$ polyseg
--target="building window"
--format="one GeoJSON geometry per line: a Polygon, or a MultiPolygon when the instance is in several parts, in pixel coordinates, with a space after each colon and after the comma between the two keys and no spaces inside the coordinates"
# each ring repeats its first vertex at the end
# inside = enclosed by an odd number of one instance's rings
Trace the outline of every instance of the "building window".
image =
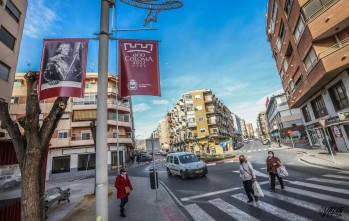
{"type": "Polygon", "coordinates": [[[195,100],[200,100],[201,98],[201,96],[199,95],[195,95],[195,100]]]}
{"type": "Polygon", "coordinates": [[[68,130],[59,130],[58,133],[58,139],[64,139],[68,137],[68,130]]]}
{"type": "Polygon", "coordinates": [[[89,89],[87,88],[92,88],[92,84],[85,84],[85,88],[86,88],[89,89]]]}
{"type": "Polygon", "coordinates": [[[0,61],[0,78],[1,80],[8,81],[8,79],[10,72],[10,67],[5,64],[4,63],[0,61]]]}
{"type": "Polygon", "coordinates": [[[307,55],[304,60],[304,64],[306,68],[307,71],[311,70],[315,65],[317,61],[317,57],[315,52],[313,48],[311,48],[311,49],[307,55]]]}
{"type": "Polygon", "coordinates": [[[53,157],[52,162],[52,173],[56,173],[69,172],[70,170],[70,156],[65,156],[61,157],[53,157]]]}
{"type": "Polygon", "coordinates": [[[202,133],[206,133],[206,129],[205,128],[201,128],[203,129],[200,129],[201,134],[202,133]]]}
{"type": "Polygon", "coordinates": [[[15,80],[14,83],[14,87],[21,87],[22,85],[22,81],[20,80],[15,80]]]}
{"type": "Polygon", "coordinates": [[[78,155],[78,171],[84,170],[88,170],[95,169],[96,155],[95,153],[90,153],[92,154],[82,154],[78,155]]]}
{"type": "Polygon", "coordinates": [[[203,122],[204,121],[204,117],[198,117],[198,120],[199,122],[203,122]]]}
{"type": "Polygon", "coordinates": [[[187,110],[188,111],[193,111],[194,109],[194,108],[193,104],[189,104],[189,106],[188,104],[186,108],[187,110]]]}
{"type": "Polygon", "coordinates": [[[284,72],[282,67],[279,73],[281,79],[284,75],[284,72]]]}
{"type": "Polygon", "coordinates": [[[202,110],[202,106],[200,105],[201,106],[196,106],[196,108],[194,109],[198,110],[202,110]]]}
{"type": "Polygon", "coordinates": [[[185,100],[187,101],[192,100],[192,95],[191,94],[187,94],[186,96],[185,94],[185,100]]]}
{"type": "Polygon", "coordinates": [[[275,21],[276,20],[277,12],[278,7],[276,1],[274,0],[273,10],[272,15],[272,20],[275,21]]]}
{"type": "Polygon", "coordinates": [[[18,104],[19,102],[19,97],[13,97],[12,96],[11,101],[10,103],[13,104],[18,104]]]}
{"type": "Polygon", "coordinates": [[[300,86],[303,81],[303,79],[302,74],[296,81],[294,85],[294,91],[293,92],[300,86]]]}
{"type": "Polygon", "coordinates": [[[334,106],[336,111],[349,107],[349,102],[347,94],[344,86],[342,81],[340,81],[340,82],[333,86],[334,87],[329,88],[329,93],[334,106]]]}
{"type": "Polygon", "coordinates": [[[119,133],[119,131],[118,130],[114,130],[113,132],[113,136],[112,134],[113,138],[117,138],[117,137],[119,133]]]}
{"type": "Polygon", "coordinates": [[[303,32],[305,28],[304,21],[302,17],[303,16],[300,16],[297,23],[294,33],[294,35],[296,42],[298,42],[303,33],[303,32]]]}
{"type": "Polygon", "coordinates": [[[286,59],[283,59],[282,64],[282,66],[285,72],[287,72],[289,65],[286,59]]]}
{"type": "Polygon", "coordinates": [[[284,9],[287,15],[289,15],[291,11],[293,0],[286,0],[285,6],[284,9]]]}
{"type": "Polygon", "coordinates": [[[321,95],[320,96],[314,99],[311,103],[311,105],[312,107],[316,118],[318,118],[328,115],[328,113],[323,99],[321,95]]]}
{"type": "Polygon", "coordinates": [[[293,58],[294,54],[294,51],[291,43],[291,41],[288,45],[285,55],[285,59],[288,64],[290,64],[293,58]]]}
{"type": "Polygon", "coordinates": [[[9,0],[8,0],[6,4],[5,9],[10,15],[17,23],[19,22],[21,13],[20,12],[14,4],[9,0]]]}
{"type": "Polygon", "coordinates": [[[9,31],[8,31],[2,26],[1,25],[0,32],[0,41],[3,43],[9,48],[13,50],[14,49],[15,41],[16,41],[15,37],[11,35],[9,31]]]}
{"type": "Polygon", "coordinates": [[[195,123],[195,118],[188,118],[188,123],[195,123]]]}
{"type": "Polygon", "coordinates": [[[81,132],[81,140],[90,140],[90,132],[81,132]]]}
{"type": "Polygon", "coordinates": [[[96,98],[96,94],[85,94],[84,98],[74,98],[73,101],[75,105],[93,104],[96,104],[97,100],[96,98]]]}
{"type": "Polygon", "coordinates": [[[302,111],[305,122],[307,122],[311,121],[311,117],[307,106],[305,106],[301,109],[302,111]]]}

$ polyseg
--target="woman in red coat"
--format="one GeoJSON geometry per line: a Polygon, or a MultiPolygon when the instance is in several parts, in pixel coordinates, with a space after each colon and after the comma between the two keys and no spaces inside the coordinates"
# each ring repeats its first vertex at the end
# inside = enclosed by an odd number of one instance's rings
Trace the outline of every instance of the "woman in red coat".
{"type": "Polygon", "coordinates": [[[127,174],[126,175],[126,170],[125,168],[121,168],[120,171],[121,175],[120,173],[116,178],[115,183],[115,187],[117,190],[117,199],[118,197],[121,201],[120,206],[120,216],[125,217],[124,208],[125,205],[128,201],[128,197],[130,193],[133,189],[129,178],[127,174]]]}

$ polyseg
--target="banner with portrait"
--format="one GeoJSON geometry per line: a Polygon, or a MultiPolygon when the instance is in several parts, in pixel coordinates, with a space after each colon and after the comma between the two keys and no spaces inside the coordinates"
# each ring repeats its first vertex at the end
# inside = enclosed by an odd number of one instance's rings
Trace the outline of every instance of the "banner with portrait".
{"type": "Polygon", "coordinates": [[[143,40],[119,39],[118,46],[119,55],[118,60],[118,85],[119,83],[118,92],[118,96],[121,97],[136,95],[143,95],[160,96],[159,62],[158,53],[158,41],[152,40],[143,40]]]}
{"type": "Polygon", "coordinates": [[[38,100],[61,96],[66,97],[83,97],[84,95],[85,82],[88,39],[68,38],[70,39],[44,39],[44,43],[41,62],[40,72],[39,87],[38,100]]]}

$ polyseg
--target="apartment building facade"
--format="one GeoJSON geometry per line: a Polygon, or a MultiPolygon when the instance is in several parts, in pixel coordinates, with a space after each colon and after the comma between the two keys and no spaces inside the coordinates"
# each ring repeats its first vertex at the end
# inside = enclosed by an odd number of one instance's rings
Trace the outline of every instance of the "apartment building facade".
{"type": "Polygon", "coordinates": [[[170,132],[170,126],[168,122],[169,122],[169,115],[167,114],[164,119],[161,120],[158,124],[158,129],[157,127],[159,141],[160,145],[161,151],[166,152],[168,152],[170,149],[170,135],[169,130],[170,132]]]}
{"type": "Polygon", "coordinates": [[[240,118],[241,132],[242,138],[248,138],[248,132],[246,126],[245,120],[240,118]]]}
{"type": "Polygon", "coordinates": [[[252,123],[247,123],[246,125],[248,137],[250,139],[254,138],[254,131],[252,123]]]}
{"type": "MultiPolygon", "coordinates": [[[[66,109],[51,139],[50,144],[47,162],[47,177],[67,176],[70,173],[92,173],[95,168],[95,145],[90,127],[90,123],[96,119],[97,103],[97,91],[98,73],[86,73],[85,94],[84,98],[70,98],[66,109]]],[[[131,100],[129,97],[117,100],[116,88],[117,78],[115,75],[108,74],[108,115],[107,119],[108,129],[108,161],[109,169],[115,169],[117,166],[117,151],[119,151],[120,161],[120,165],[124,165],[134,148],[133,130],[131,100]]],[[[24,79],[24,73],[17,73],[10,106],[10,116],[14,121],[25,114],[27,90],[26,83],[24,79]]],[[[50,111],[56,98],[51,98],[39,102],[42,112],[39,118],[42,122],[50,111]]],[[[1,139],[5,140],[10,138],[5,130],[0,129],[1,139]]]]}
{"type": "Polygon", "coordinates": [[[13,86],[15,80],[16,70],[21,42],[28,2],[27,0],[0,0],[0,89],[1,87],[0,99],[5,101],[9,103],[11,98],[13,86]]]}
{"type": "Polygon", "coordinates": [[[298,131],[300,135],[301,134],[305,134],[305,128],[303,123],[302,116],[298,108],[289,109],[285,93],[282,91],[273,94],[270,98],[267,106],[266,115],[268,125],[268,129],[271,136],[272,140],[276,140],[278,138],[284,139],[288,137],[288,130],[294,131],[298,131]]]}
{"type": "Polygon", "coordinates": [[[234,135],[234,128],[230,110],[213,94],[211,90],[203,89],[185,92],[168,114],[170,133],[170,146],[171,150],[184,151],[190,151],[199,155],[204,153],[207,154],[216,154],[223,153],[223,149],[219,144],[224,141],[232,139],[234,135]]]}
{"type": "Polygon", "coordinates": [[[300,108],[303,116],[307,134],[312,145],[321,145],[326,133],[336,145],[340,151],[349,151],[349,121],[347,116],[349,111],[349,101],[348,97],[349,85],[348,69],[349,65],[349,1],[343,0],[270,0],[268,5],[267,24],[267,34],[275,61],[290,108],[300,108]],[[326,122],[326,127],[324,131],[319,122],[323,118],[326,122]]]}
{"type": "Polygon", "coordinates": [[[257,120],[258,134],[259,138],[264,139],[270,139],[268,125],[266,116],[266,112],[264,111],[258,113],[257,120]]]}
{"type": "Polygon", "coordinates": [[[239,117],[234,113],[231,114],[231,115],[233,119],[234,127],[234,142],[241,142],[242,140],[242,130],[240,120],[241,120],[240,117],[239,117]]]}

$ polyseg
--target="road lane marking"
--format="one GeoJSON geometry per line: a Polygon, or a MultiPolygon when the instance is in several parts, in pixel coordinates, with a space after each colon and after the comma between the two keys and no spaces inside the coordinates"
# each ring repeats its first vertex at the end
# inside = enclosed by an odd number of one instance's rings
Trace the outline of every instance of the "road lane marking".
{"type": "Polygon", "coordinates": [[[325,177],[335,178],[342,179],[349,179],[349,177],[348,176],[344,176],[331,174],[322,175],[325,177]]]}
{"type": "Polygon", "coordinates": [[[307,180],[319,182],[329,183],[333,184],[337,184],[348,185],[349,183],[348,181],[342,181],[330,179],[316,178],[308,178],[307,180]]]}
{"type": "MultiPolygon", "coordinates": [[[[305,208],[315,212],[319,212],[323,207],[323,206],[305,201],[297,199],[292,197],[284,196],[284,195],[268,191],[264,191],[264,195],[269,197],[277,199],[281,201],[285,202],[298,206],[302,208],[305,208]]],[[[349,220],[349,214],[344,212],[341,213],[342,216],[340,217],[335,217],[344,220],[349,220]]]]}
{"type": "Polygon", "coordinates": [[[262,167],[264,168],[260,168],[261,170],[265,170],[267,168],[262,167]]]}
{"type": "MultiPolygon", "coordinates": [[[[288,211],[277,207],[272,205],[271,204],[259,201],[258,203],[250,204],[250,205],[265,211],[278,217],[285,220],[292,221],[296,220],[299,221],[311,221],[311,220],[307,218],[288,211]]],[[[245,201],[246,200],[246,196],[244,194],[240,193],[239,194],[233,195],[232,196],[232,197],[241,201],[245,201]]]]}
{"type": "Polygon", "coordinates": [[[186,205],[185,208],[188,212],[193,218],[194,220],[201,221],[215,221],[215,219],[214,219],[198,206],[199,205],[193,204],[188,204],[190,205],[186,205]]]}
{"type": "Polygon", "coordinates": [[[286,191],[305,196],[331,202],[343,205],[349,206],[349,200],[337,197],[327,195],[310,191],[299,189],[298,188],[286,187],[285,190],[286,191]]]}
{"type": "Polygon", "coordinates": [[[348,194],[349,196],[349,192],[345,189],[337,188],[334,187],[321,185],[309,183],[298,181],[287,181],[290,183],[294,185],[300,185],[298,186],[308,187],[312,188],[317,189],[328,191],[340,193],[344,194],[348,194]]]}
{"type": "Polygon", "coordinates": [[[225,213],[232,217],[236,220],[241,221],[259,221],[259,220],[241,210],[226,202],[221,199],[217,198],[219,199],[209,200],[209,202],[225,213]]]}
{"type": "MultiPolygon", "coordinates": [[[[241,187],[236,187],[223,190],[216,191],[203,194],[196,195],[188,197],[180,198],[181,201],[189,201],[195,199],[206,197],[214,195],[219,194],[230,192],[237,190],[243,189],[243,186],[239,186],[241,187]]],[[[269,181],[264,181],[262,182],[258,182],[260,185],[269,184],[269,181]]]]}

